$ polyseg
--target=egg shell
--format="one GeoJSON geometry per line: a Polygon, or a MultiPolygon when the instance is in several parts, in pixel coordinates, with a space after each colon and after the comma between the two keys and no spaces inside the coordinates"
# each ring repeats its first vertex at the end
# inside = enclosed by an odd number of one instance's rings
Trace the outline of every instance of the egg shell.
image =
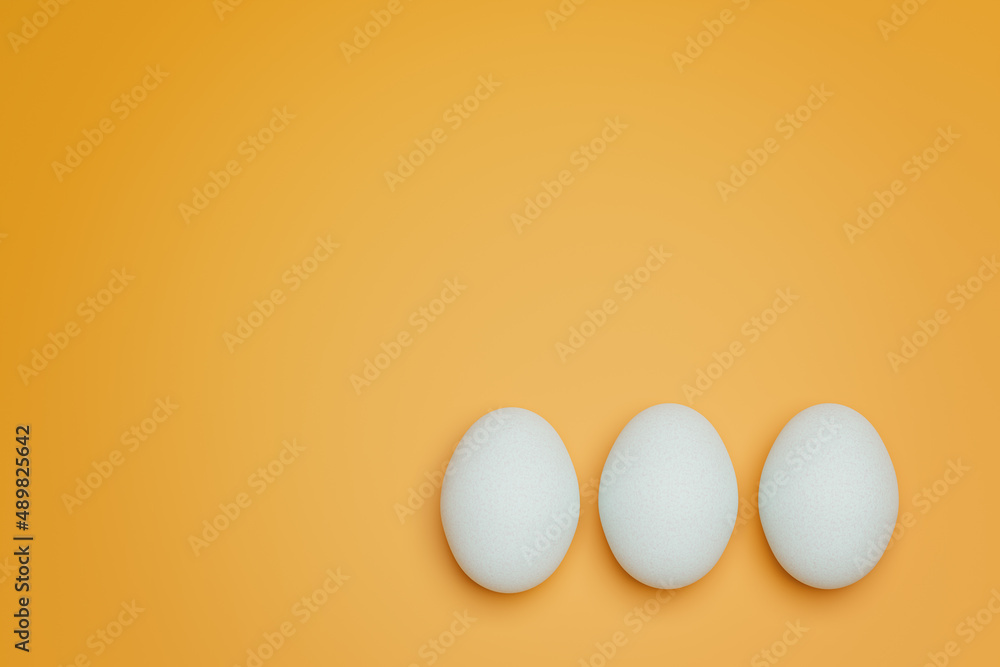
{"type": "Polygon", "coordinates": [[[545,419],[528,410],[510,407],[492,411],[476,421],[458,444],[447,466],[441,492],[441,518],[447,541],[458,564],[471,579],[487,589],[503,593],[515,593],[530,589],[545,581],[557,568],[566,554],[576,530],[580,508],[579,484],[571,459],[559,435],[545,419]]]}
{"type": "Polygon", "coordinates": [[[897,479],[890,456],[876,429],[861,414],[846,406],[830,403],[811,406],[794,416],[779,433],[765,461],[758,490],[759,515],[766,538],[777,560],[790,575],[809,586],[824,589],[840,588],[858,581],[872,570],[886,549],[896,522],[899,504],[897,479]]]}
{"type": "Polygon", "coordinates": [[[707,419],[691,408],[677,404],[660,404],[643,410],[624,427],[611,449],[602,472],[599,489],[599,514],[606,538],[617,561],[635,579],[655,588],[679,588],[697,581],[712,569],[723,553],[734,528],[739,505],[737,481],[731,459],[718,433],[707,419]]]}

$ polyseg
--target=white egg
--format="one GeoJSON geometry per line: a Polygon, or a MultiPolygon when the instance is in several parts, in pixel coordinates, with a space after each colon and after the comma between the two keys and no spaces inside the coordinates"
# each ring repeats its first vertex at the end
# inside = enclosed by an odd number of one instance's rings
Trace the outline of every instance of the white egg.
{"type": "Polygon", "coordinates": [[[808,408],[795,415],[782,429],[768,455],[761,476],[758,494],[760,519],[768,542],[777,560],[788,573],[803,583],[821,589],[841,588],[858,581],[872,569],[885,551],[896,521],[898,509],[898,485],[892,461],[877,431],[862,415],[850,408],[836,404],[820,404],[808,408]]]}
{"type": "Polygon", "coordinates": [[[519,408],[502,408],[487,414],[475,422],[459,443],[448,464],[441,491],[441,517],[447,541],[460,567],[472,579],[485,588],[502,593],[517,593],[537,586],[554,572],[567,552],[577,526],[580,509],[579,485],[571,459],[560,437],[547,421],[531,411],[519,408]]]}
{"type": "Polygon", "coordinates": [[[629,574],[640,582],[656,588],[679,588],[695,582],[709,572],[722,555],[734,528],[739,503],[737,482],[732,462],[720,437],[710,422],[695,410],[679,404],[661,404],[643,410],[626,425],[612,447],[602,472],[599,489],[599,514],[607,540],[616,559],[629,574]]]}

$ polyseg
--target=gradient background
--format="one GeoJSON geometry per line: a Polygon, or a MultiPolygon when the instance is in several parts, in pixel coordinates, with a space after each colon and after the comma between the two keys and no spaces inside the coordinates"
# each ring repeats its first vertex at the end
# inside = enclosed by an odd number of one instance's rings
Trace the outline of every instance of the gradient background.
{"type": "MultiPolygon", "coordinates": [[[[20,49],[4,46],[0,264],[3,331],[0,415],[12,448],[17,423],[32,425],[33,649],[29,656],[5,644],[3,664],[69,665],[81,652],[96,665],[245,665],[265,633],[292,619],[297,630],[266,665],[602,665],[596,646],[623,630],[629,640],[607,664],[749,664],[796,620],[810,629],[780,660],[787,665],[922,664],[952,639],[962,648],[954,665],[994,665],[1000,650],[1000,621],[964,641],[955,629],[1000,587],[997,526],[1000,281],[990,282],[958,312],[946,295],[1000,249],[996,185],[1000,7],[987,1],[928,2],[886,41],[878,29],[893,3],[695,2],[587,2],[553,31],[545,15],[558,0],[485,4],[413,0],[349,64],[339,47],[386,2],[243,3],[220,17],[210,0],[160,3],[70,1],[20,49]],[[593,488],[615,436],[633,415],[656,402],[685,402],[682,386],[690,383],[786,287],[801,298],[693,404],[717,427],[733,460],[746,513],[711,574],[678,594],[634,634],[625,617],[656,594],[621,571],[603,538],[593,488]],[[753,504],[762,463],[781,426],[799,410],[819,402],[841,402],[861,411],[879,430],[896,465],[902,513],[915,515],[870,576],[845,590],[815,591],[785,575],[767,547],[753,504]],[[461,435],[481,414],[506,404],[530,408],[550,420],[570,452],[584,492],[579,530],[559,571],[538,588],[513,597],[488,592],[466,579],[451,556],[441,528],[435,479],[461,435]],[[520,235],[510,220],[609,118],[620,117],[629,129],[520,235]],[[564,364],[555,349],[659,243],[674,256],[564,364]],[[275,106],[297,116],[190,225],[177,212],[269,119],[275,106]],[[457,276],[468,289],[359,395],[349,381],[401,331],[416,332],[408,318],[457,276]],[[715,183],[771,135],[781,149],[725,204],[715,183]],[[841,228],[896,177],[908,191],[853,245],[841,228]],[[187,540],[240,492],[250,492],[252,505],[197,557],[187,540]],[[912,361],[894,372],[886,357],[940,307],[952,318],[912,361]],[[438,126],[449,138],[393,193],[382,175],[438,126]],[[276,287],[288,300],[232,354],[222,337],[276,287]],[[106,116],[117,128],[61,183],[50,166],[106,116]],[[290,293],[281,276],[326,234],[341,247],[299,290],[290,293]],[[83,329],[27,386],[16,371],[71,319],[83,329]],[[962,137],[914,184],[900,167],[948,125],[962,137]],[[117,448],[126,460],[81,506],[67,512],[62,497],[117,448]],[[681,73],[671,56],[725,8],[737,18],[681,73]],[[124,451],[119,438],[167,396],[180,406],[137,451],[124,451]],[[76,309],[123,267],[136,278],[93,322],[84,324],[76,309]],[[351,577],[304,625],[291,616],[292,605],[322,584],[328,567],[351,577]],[[441,116],[490,74],[503,85],[456,131],[441,116]],[[814,84],[835,94],[792,138],[780,138],[773,124],[805,102],[814,84]],[[86,643],[133,598],[146,611],[100,656],[86,643]],[[307,448],[260,496],[247,478],[278,455],[286,438],[307,448]],[[157,64],[170,75],[123,121],[110,108],[157,64]],[[478,620],[433,662],[426,648],[465,610],[478,620]],[[947,491],[923,513],[913,497],[936,483],[947,491]],[[950,460],[972,468],[955,485],[941,481],[950,460]],[[402,521],[397,510],[424,492],[426,500],[402,521]]],[[[2,10],[3,32],[19,31],[37,3],[12,0],[2,10]]],[[[13,531],[13,451],[3,461],[5,531],[13,531]]],[[[12,574],[0,568],[3,635],[11,644],[12,574]]]]}

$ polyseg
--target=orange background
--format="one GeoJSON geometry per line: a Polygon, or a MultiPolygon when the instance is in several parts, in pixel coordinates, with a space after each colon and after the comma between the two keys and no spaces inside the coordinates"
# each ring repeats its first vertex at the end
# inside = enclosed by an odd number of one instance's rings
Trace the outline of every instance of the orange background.
{"type": "MultiPolygon", "coordinates": [[[[625,632],[609,664],[751,664],[782,641],[786,621],[810,628],[796,644],[775,649],[787,665],[920,664],[956,640],[955,665],[994,665],[1000,648],[1000,621],[983,627],[968,644],[955,626],[984,607],[1000,581],[996,553],[999,280],[990,282],[960,309],[947,296],[1000,249],[997,219],[998,6],[987,2],[927,3],[885,40],[877,24],[893,14],[892,2],[587,2],[553,30],[546,16],[557,0],[486,4],[403,0],[402,11],[348,63],[340,46],[386,2],[242,3],[220,17],[210,0],[148,4],[99,0],[68,3],[17,50],[3,46],[2,303],[2,423],[12,449],[16,424],[32,426],[32,652],[2,646],[3,664],[70,665],[81,653],[95,665],[245,665],[265,634],[291,620],[296,631],[265,664],[601,665],[599,647],[625,632]],[[694,403],[727,443],[737,474],[745,514],[715,570],[656,610],[636,633],[628,615],[656,595],[618,567],[601,533],[593,486],[617,433],[639,410],[659,402],[686,402],[682,389],[736,340],[747,349],[694,403]],[[784,573],[769,551],[753,506],[761,466],[778,431],[796,412],[819,402],[843,402],[864,414],[882,434],[900,481],[900,515],[913,514],[873,573],[837,592],[811,590],[784,573]],[[444,541],[433,480],[472,421],[504,404],[534,409],[556,428],[571,454],[583,491],[579,528],[561,568],[540,587],[511,597],[485,591],[463,576],[444,541]],[[771,136],[781,147],[724,203],[716,183],[771,136]],[[880,219],[851,244],[843,227],[897,178],[907,187],[880,219]],[[607,298],[617,298],[618,311],[564,363],[555,349],[607,298]],[[575,181],[519,234],[510,218],[565,168],[575,181]],[[942,307],[950,318],[911,361],[894,370],[886,357],[942,307]],[[393,192],[383,175],[439,127],[448,138],[393,192]],[[51,166],[106,117],[115,129],[61,182],[51,166]],[[614,286],[660,244],[673,257],[627,302],[614,286]],[[286,300],[231,354],[223,337],[277,288],[286,300]],[[178,209],[233,159],[241,171],[188,225],[178,209]],[[197,556],[188,540],[242,492],[252,503],[197,556]],[[359,395],[349,379],[403,331],[413,340],[359,395]],[[949,125],[961,137],[914,183],[902,167],[949,125]],[[736,18],[681,72],[672,57],[726,8],[736,18]],[[742,327],[787,287],[800,299],[752,344],[742,327]],[[570,160],[575,150],[598,136],[607,117],[629,127],[582,173],[570,160]],[[340,248],[294,291],[282,277],[327,235],[340,248]],[[70,321],[81,330],[27,385],[18,371],[70,321]],[[119,439],[167,397],[179,407],[133,452],[119,439]],[[135,278],[89,323],[77,308],[124,267],[135,278]],[[824,84],[833,95],[787,140],[774,125],[824,84]],[[87,642],[133,600],[144,610],[100,656],[87,642]],[[350,577],[303,625],[291,610],[337,570],[350,577]],[[275,107],[296,115],[250,163],[239,146],[268,123],[275,107]],[[456,130],[443,117],[491,75],[501,86],[456,130]],[[424,331],[411,318],[456,277],[467,289],[424,331]],[[293,440],[305,448],[258,496],[249,478],[293,440]],[[170,73],[122,120],[111,104],[142,81],[148,66],[170,73]],[[117,450],[124,462],[69,512],[64,497],[117,450]],[[465,610],[477,621],[442,653],[429,648],[465,610]],[[942,480],[950,460],[971,468],[954,485],[942,480]]],[[[13,534],[13,451],[3,461],[4,542],[13,534]]],[[[39,4],[13,0],[2,9],[3,32],[17,32],[39,4]]],[[[12,574],[0,569],[3,635],[11,644],[12,574]]]]}

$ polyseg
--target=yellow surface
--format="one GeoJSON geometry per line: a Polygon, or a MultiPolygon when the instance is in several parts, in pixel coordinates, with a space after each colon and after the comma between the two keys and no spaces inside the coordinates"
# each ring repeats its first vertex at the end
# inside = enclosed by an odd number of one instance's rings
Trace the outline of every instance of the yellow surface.
{"type": "Polygon", "coordinates": [[[2,423],[11,450],[4,456],[2,540],[13,546],[14,426],[31,425],[31,653],[12,648],[15,598],[9,555],[0,574],[4,665],[251,665],[266,633],[281,648],[263,651],[266,665],[753,664],[925,664],[996,665],[1000,622],[971,627],[964,618],[1000,610],[997,529],[998,280],[975,283],[982,261],[1000,253],[997,211],[998,5],[990,2],[905,2],[914,15],[894,14],[893,2],[587,2],[558,17],[559,1],[244,3],[73,1],[33,31],[24,26],[46,1],[10,0],[1,12],[7,44],[0,75],[4,99],[0,274],[3,282],[2,423]],[[594,485],[617,433],[641,408],[689,399],[718,429],[733,459],[745,510],[727,550],[709,576],[671,597],[635,583],[615,562],[600,530],[594,485]],[[901,526],[882,562],[860,583],[839,591],[810,590],[784,573],[767,548],[752,500],[767,451],[785,421],[810,404],[833,401],[858,409],[881,432],[899,475],[901,526]],[[481,589],[463,575],[447,548],[437,511],[440,471],[463,432],[483,413],[506,404],[534,409],[561,433],[581,480],[582,516],[572,547],[554,576],[530,592],[508,597],[481,589]],[[400,11],[357,53],[340,45],[389,6],[400,11]],[[764,162],[733,192],[719,186],[750,154],[764,162]],[[420,144],[435,149],[401,180],[385,176],[420,144]],[[209,543],[191,545],[221,510],[239,515],[209,543]],[[878,210],[876,192],[891,206],[858,233],[858,207],[878,210]],[[66,153],[97,128],[102,141],[78,161],[66,153]],[[911,160],[936,143],[946,150],[924,171],[911,160]],[[767,313],[781,289],[797,296],[780,316],[767,313]],[[639,269],[660,246],[670,259],[648,275],[639,269]],[[613,140],[592,160],[580,148],[603,135],[613,140]],[[734,346],[742,351],[726,369],[710,365],[734,346]],[[111,475],[89,490],[87,476],[111,465],[111,475]],[[592,334],[573,353],[572,326],[592,334]],[[465,118],[452,108],[478,92],[465,118]]]}

